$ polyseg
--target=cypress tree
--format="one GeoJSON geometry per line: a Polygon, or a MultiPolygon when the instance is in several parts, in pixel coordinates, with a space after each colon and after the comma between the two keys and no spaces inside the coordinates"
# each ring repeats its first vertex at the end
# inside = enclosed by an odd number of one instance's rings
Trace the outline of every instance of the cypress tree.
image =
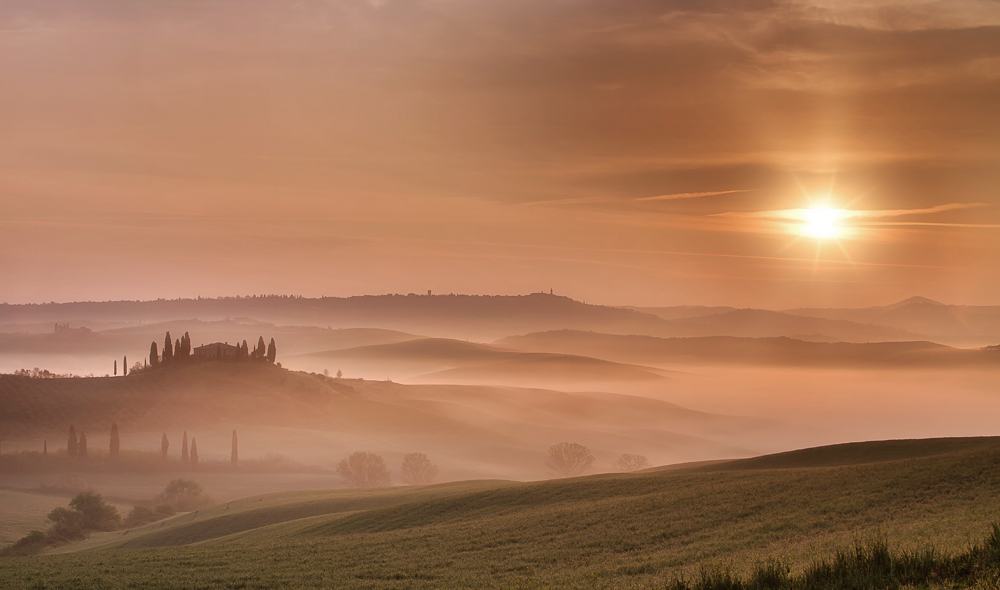
{"type": "Polygon", "coordinates": [[[182,462],[188,462],[189,458],[188,448],[187,435],[186,431],[184,431],[182,442],[181,459],[182,462]]]}
{"type": "Polygon", "coordinates": [[[120,439],[117,424],[113,422],[111,429],[110,437],[109,456],[112,459],[118,459],[120,448],[120,439]]]}
{"type": "Polygon", "coordinates": [[[190,463],[192,466],[196,466],[199,460],[196,442],[196,438],[192,437],[191,451],[190,456],[190,463]]]}
{"type": "Polygon", "coordinates": [[[182,355],[182,350],[181,341],[178,339],[175,344],[174,353],[174,358],[173,360],[175,365],[179,365],[185,360],[182,355]]]}
{"type": "Polygon", "coordinates": [[[123,376],[127,376],[128,372],[127,356],[123,356],[123,376]]]}
{"type": "Polygon", "coordinates": [[[274,363],[276,358],[276,347],[275,342],[273,338],[271,338],[267,351],[267,359],[269,363],[274,363]]]}
{"type": "Polygon", "coordinates": [[[115,360],[114,362],[113,375],[116,376],[117,376],[117,361],[115,360]]]}
{"type": "Polygon", "coordinates": [[[184,356],[186,357],[190,356],[191,352],[191,341],[188,332],[185,332],[184,337],[183,335],[182,341],[184,352],[184,356]]]}
{"type": "Polygon", "coordinates": [[[165,458],[167,455],[169,447],[169,442],[166,434],[164,432],[161,438],[161,456],[165,458]]]}
{"type": "Polygon", "coordinates": [[[67,444],[67,453],[69,457],[74,457],[78,456],[78,443],[76,435],[74,426],[71,424],[69,431],[68,439],[67,444]]]}
{"type": "Polygon", "coordinates": [[[232,438],[231,463],[233,467],[236,467],[238,462],[238,441],[237,432],[234,428],[232,438]]]}
{"type": "Polygon", "coordinates": [[[255,349],[255,360],[262,360],[266,352],[266,347],[262,336],[260,336],[257,345],[255,349]]]}
{"type": "Polygon", "coordinates": [[[164,346],[162,356],[162,361],[164,365],[168,366],[172,365],[173,355],[172,343],[169,331],[168,330],[165,337],[164,346]]]}
{"type": "Polygon", "coordinates": [[[151,344],[149,356],[149,366],[154,369],[157,365],[159,360],[158,355],[157,346],[155,340],[151,344]]]}
{"type": "Polygon", "coordinates": [[[81,429],[78,446],[78,455],[80,459],[85,459],[88,455],[87,442],[87,438],[84,431],[81,429]]]}
{"type": "Polygon", "coordinates": [[[47,440],[44,440],[43,443],[43,456],[47,456],[47,440]]]}

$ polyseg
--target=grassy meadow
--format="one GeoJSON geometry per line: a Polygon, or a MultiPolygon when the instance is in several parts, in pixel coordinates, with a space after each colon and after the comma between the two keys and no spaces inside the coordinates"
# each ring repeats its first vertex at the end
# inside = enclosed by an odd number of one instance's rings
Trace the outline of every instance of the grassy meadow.
{"type": "Polygon", "coordinates": [[[767,458],[637,473],[526,483],[475,481],[422,487],[294,492],[250,497],[131,530],[95,534],[85,541],[57,548],[52,555],[4,559],[0,564],[0,586],[13,588],[549,588],[659,588],[681,576],[692,580],[705,568],[725,568],[744,576],[771,558],[781,559],[795,575],[859,541],[883,539],[890,550],[959,553],[987,537],[1000,512],[1000,438],[866,443],[795,452],[767,458]]]}

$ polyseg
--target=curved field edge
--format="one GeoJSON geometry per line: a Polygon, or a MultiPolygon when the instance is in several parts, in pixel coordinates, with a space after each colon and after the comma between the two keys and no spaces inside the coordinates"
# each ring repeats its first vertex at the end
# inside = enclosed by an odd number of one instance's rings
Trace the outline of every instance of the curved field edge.
{"type": "Polygon", "coordinates": [[[703,567],[726,567],[743,576],[770,557],[779,558],[796,572],[858,540],[881,534],[894,551],[915,551],[932,546],[943,552],[960,552],[983,538],[1000,515],[1000,446],[994,438],[990,443],[924,457],[832,467],[801,467],[703,472],[695,469],[529,483],[481,482],[401,489],[331,492],[279,494],[243,500],[230,506],[231,512],[183,523],[192,514],[178,516],[166,531],[130,532],[128,544],[105,544],[103,550],[4,560],[0,573],[0,586],[15,588],[127,587],[176,588],[246,587],[250,588],[315,587],[378,588],[435,587],[660,587],[678,575],[693,579],[703,567]],[[306,515],[326,502],[340,511],[306,515]],[[152,548],[128,549],[138,543],[152,548]]]}

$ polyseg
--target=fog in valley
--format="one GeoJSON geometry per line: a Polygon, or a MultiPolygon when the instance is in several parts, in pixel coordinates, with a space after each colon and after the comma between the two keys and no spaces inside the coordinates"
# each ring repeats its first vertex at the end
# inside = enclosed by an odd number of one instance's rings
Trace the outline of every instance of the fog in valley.
{"type": "MultiPolygon", "coordinates": [[[[399,485],[401,461],[409,453],[425,453],[439,470],[435,481],[482,479],[538,480],[558,476],[547,464],[548,449],[561,441],[586,445],[595,459],[585,473],[620,472],[619,458],[625,453],[644,456],[651,467],[742,457],[849,441],[997,434],[994,417],[1000,414],[1000,353],[982,348],[959,348],[923,340],[868,343],[867,334],[901,328],[863,324],[838,324],[843,339],[795,334],[799,316],[770,311],[752,327],[726,320],[730,310],[673,309],[669,314],[689,316],[668,320],[647,311],[595,306],[548,294],[506,298],[472,298],[463,322],[411,306],[412,298],[374,297],[368,304],[383,308],[382,320],[369,328],[321,311],[314,326],[298,314],[296,324],[280,324],[280,314],[300,301],[276,299],[260,306],[268,321],[239,315],[239,304],[193,317],[142,321],[120,304],[104,304],[99,320],[68,316],[66,306],[4,306],[2,321],[9,331],[0,334],[0,373],[37,368],[58,375],[90,378],[2,377],[2,452],[39,451],[65,453],[67,427],[86,431],[93,454],[106,453],[111,423],[119,428],[121,449],[157,455],[166,434],[170,456],[180,456],[183,435],[197,439],[200,465],[187,468],[217,500],[226,501],[261,492],[350,486],[335,470],[339,462],[357,450],[380,454],[399,485]],[[193,348],[209,343],[276,342],[276,364],[210,360],[122,375],[122,365],[147,366],[152,342],[162,352],[166,331],[176,338],[189,333],[193,348]],[[706,319],[716,332],[674,337],[677,320],[706,319]],[[232,430],[239,432],[240,469],[229,469],[232,430]],[[520,331],[504,334],[505,324],[520,331]],[[507,314],[490,313],[501,305],[507,314]]],[[[86,485],[127,502],[149,497],[177,473],[151,473],[140,466],[116,469],[72,467],[86,485]]],[[[58,486],[67,475],[15,467],[0,474],[1,484],[19,490],[58,486]]],[[[962,309],[914,299],[908,312],[963,313],[962,309]]],[[[336,307],[335,300],[314,302],[315,306],[336,307]]]]}

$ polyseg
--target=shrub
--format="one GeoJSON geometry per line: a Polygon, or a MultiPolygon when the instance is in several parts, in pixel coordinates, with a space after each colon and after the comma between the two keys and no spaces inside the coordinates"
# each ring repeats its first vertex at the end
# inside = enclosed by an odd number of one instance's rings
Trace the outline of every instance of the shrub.
{"type": "Polygon", "coordinates": [[[37,530],[32,530],[29,534],[11,545],[0,550],[0,556],[24,556],[35,555],[39,553],[49,545],[49,539],[45,532],[37,530]]]}
{"type": "Polygon", "coordinates": [[[123,523],[126,528],[133,528],[161,520],[167,518],[177,513],[174,507],[168,504],[162,503],[151,508],[146,506],[138,505],[134,506],[125,519],[123,523]]]}
{"type": "Polygon", "coordinates": [[[211,506],[214,502],[211,497],[204,494],[203,489],[199,483],[193,480],[181,479],[174,479],[166,487],[164,493],[159,496],[158,500],[163,504],[167,504],[177,511],[186,512],[198,510],[211,506]]]}

